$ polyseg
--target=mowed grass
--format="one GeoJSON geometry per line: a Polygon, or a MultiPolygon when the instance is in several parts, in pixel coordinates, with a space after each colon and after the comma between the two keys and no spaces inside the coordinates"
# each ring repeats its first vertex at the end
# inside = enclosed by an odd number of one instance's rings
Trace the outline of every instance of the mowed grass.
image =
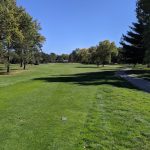
{"type": "Polygon", "coordinates": [[[10,75],[1,75],[0,78],[0,150],[80,150],[113,150],[150,150],[150,94],[146,93],[135,88],[125,81],[114,76],[115,72],[122,66],[107,66],[103,68],[97,68],[93,65],[67,64],[47,64],[49,65],[32,66],[27,71],[15,72],[10,75]]]}

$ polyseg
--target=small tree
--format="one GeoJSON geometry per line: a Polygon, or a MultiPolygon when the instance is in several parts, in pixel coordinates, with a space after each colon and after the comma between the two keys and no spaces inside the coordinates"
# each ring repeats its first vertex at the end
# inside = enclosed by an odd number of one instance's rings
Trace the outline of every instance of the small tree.
{"type": "Polygon", "coordinates": [[[97,48],[93,46],[92,48],[91,46],[88,50],[89,54],[89,62],[90,64],[94,64],[95,62],[95,53],[97,48]]]}
{"type": "Polygon", "coordinates": [[[88,64],[89,64],[90,60],[90,54],[88,50],[89,49],[80,49],[78,55],[78,59],[79,59],[81,63],[88,64]]]}
{"type": "Polygon", "coordinates": [[[71,62],[80,62],[79,57],[79,53],[80,49],[78,48],[74,50],[73,51],[70,55],[69,58],[70,63],[71,62]]]}
{"type": "Polygon", "coordinates": [[[52,63],[56,63],[57,55],[54,53],[52,53],[49,55],[50,59],[51,64],[52,63]]]}
{"type": "Polygon", "coordinates": [[[69,58],[69,55],[67,54],[63,54],[61,55],[63,59],[63,60],[67,60],[68,62],[69,58]]]}
{"type": "Polygon", "coordinates": [[[97,47],[95,54],[95,61],[98,67],[101,63],[103,66],[107,63],[111,63],[111,57],[113,53],[113,55],[117,54],[117,47],[116,47],[114,42],[111,43],[109,40],[105,40],[105,41],[99,43],[99,45],[97,47]]]}

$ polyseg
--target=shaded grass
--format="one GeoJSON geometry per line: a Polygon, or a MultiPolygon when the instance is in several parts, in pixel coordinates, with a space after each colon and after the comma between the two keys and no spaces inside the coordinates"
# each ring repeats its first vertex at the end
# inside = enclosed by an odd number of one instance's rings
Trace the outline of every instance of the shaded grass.
{"type": "Polygon", "coordinates": [[[104,71],[106,70],[102,70],[98,72],[91,72],[76,74],[66,75],[52,76],[48,77],[36,78],[34,80],[44,81],[46,82],[53,83],[51,82],[58,83],[56,82],[63,83],[69,83],[78,84],[84,86],[90,86],[95,85],[93,86],[107,85],[111,85],[117,87],[133,89],[135,89],[136,88],[132,86],[125,81],[120,78],[118,78],[116,79],[115,75],[116,71],[115,70],[111,71],[110,70],[104,71]]]}
{"type": "Polygon", "coordinates": [[[133,69],[126,72],[130,75],[136,76],[134,77],[142,78],[146,80],[149,80],[150,82],[150,68],[147,68],[147,65],[143,65],[139,64],[134,67],[131,65],[124,65],[125,68],[129,68],[133,69]]]}
{"type": "Polygon", "coordinates": [[[142,78],[146,80],[149,80],[150,82],[150,70],[147,69],[143,70],[145,69],[134,70],[136,69],[132,70],[131,70],[127,72],[128,74],[132,75],[133,74],[140,78],[142,78]]]}

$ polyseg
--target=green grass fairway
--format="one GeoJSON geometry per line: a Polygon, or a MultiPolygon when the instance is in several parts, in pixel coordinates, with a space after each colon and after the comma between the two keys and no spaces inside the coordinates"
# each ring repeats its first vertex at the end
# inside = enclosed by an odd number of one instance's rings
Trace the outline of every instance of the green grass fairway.
{"type": "Polygon", "coordinates": [[[120,66],[107,66],[103,68],[98,68],[94,65],[68,64],[49,64],[47,65],[43,65],[30,67],[27,71],[17,71],[9,75],[0,75],[0,150],[85,150],[150,150],[150,94],[144,92],[136,89],[125,81],[114,76],[116,70],[118,70],[120,66]]]}

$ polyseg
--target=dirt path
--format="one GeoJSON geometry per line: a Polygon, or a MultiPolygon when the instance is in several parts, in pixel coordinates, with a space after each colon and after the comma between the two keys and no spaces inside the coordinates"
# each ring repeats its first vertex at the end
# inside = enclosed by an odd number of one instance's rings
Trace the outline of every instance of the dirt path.
{"type": "Polygon", "coordinates": [[[126,73],[127,72],[125,71],[130,69],[125,69],[125,70],[121,70],[116,73],[116,76],[120,76],[122,78],[126,80],[136,87],[140,89],[146,91],[144,92],[149,92],[150,94],[150,82],[146,80],[140,78],[134,77],[136,76],[131,76],[126,73]]]}

